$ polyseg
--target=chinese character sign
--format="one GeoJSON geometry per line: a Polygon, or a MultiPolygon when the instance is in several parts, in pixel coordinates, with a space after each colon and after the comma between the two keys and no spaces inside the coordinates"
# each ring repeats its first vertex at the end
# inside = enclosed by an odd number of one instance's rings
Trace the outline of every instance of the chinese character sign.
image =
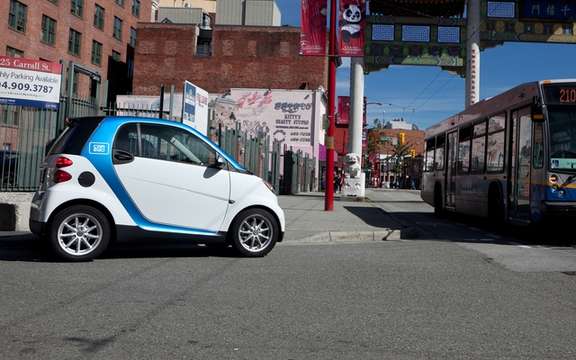
{"type": "Polygon", "coordinates": [[[327,0],[302,0],[301,9],[301,45],[300,54],[307,56],[326,56],[326,51],[327,27],[326,28],[327,0]]]}
{"type": "Polygon", "coordinates": [[[364,57],[364,40],[365,18],[365,0],[340,0],[340,50],[339,54],[344,57],[364,57]]]}
{"type": "Polygon", "coordinates": [[[576,20],[576,1],[560,0],[525,0],[521,2],[521,15],[523,18],[540,19],[569,20],[576,20]]]}

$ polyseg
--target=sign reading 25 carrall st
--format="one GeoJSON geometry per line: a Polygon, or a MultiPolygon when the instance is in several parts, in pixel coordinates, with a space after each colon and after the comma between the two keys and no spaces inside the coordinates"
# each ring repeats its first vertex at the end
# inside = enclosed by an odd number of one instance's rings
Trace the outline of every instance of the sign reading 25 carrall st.
{"type": "Polygon", "coordinates": [[[61,64],[37,60],[0,56],[0,104],[5,104],[36,107],[48,109],[57,109],[59,104],[59,99],[62,68],[61,64]]]}

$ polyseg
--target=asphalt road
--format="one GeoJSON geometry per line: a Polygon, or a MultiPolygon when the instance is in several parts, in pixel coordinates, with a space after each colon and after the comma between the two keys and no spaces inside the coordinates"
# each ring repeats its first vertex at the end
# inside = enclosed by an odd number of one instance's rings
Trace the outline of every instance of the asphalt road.
{"type": "Polygon", "coordinates": [[[262,260],[236,258],[231,251],[177,244],[116,247],[103,258],[89,263],[71,264],[54,261],[43,246],[25,237],[0,240],[0,359],[464,359],[575,359],[576,353],[576,272],[569,270],[576,262],[573,247],[525,244],[507,233],[495,232],[470,219],[436,219],[413,193],[377,193],[373,205],[381,207],[397,222],[410,220],[431,236],[424,238],[350,244],[282,244],[262,260]],[[520,252],[508,257],[501,255],[505,248],[520,252]],[[537,251],[531,258],[522,258],[523,250],[537,251]],[[540,251],[554,253],[543,260],[540,251]]]}

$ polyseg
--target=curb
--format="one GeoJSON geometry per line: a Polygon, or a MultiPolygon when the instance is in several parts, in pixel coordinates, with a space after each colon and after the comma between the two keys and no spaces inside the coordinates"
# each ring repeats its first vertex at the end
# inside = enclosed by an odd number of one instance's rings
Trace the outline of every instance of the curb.
{"type": "Polygon", "coordinates": [[[282,243],[286,245],[293,244],[334,243],[357,243],[366,242],[393,241],[415,239],[419,237],[419,233],[417,229],[411,228],[404,228],[402,229],[391,229],[379,231],[346,231],[340,232],[336,231],[332,232],[324,232],[303,238],[291,240],[287,239],[282,243]]]}

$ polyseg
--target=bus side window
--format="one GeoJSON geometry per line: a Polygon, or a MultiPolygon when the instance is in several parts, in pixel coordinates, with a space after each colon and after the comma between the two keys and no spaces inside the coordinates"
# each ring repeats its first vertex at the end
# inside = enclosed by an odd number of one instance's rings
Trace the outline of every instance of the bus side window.
{"type": "Polygon", "coordinates": [[[492,173],[498,173],[504,171],[505,147],[505,131],[506,118],[505,114],[500,114],[490,118],[488,126],[487,151],[487,172],[492,173]]]}
{"type": "Polygon", "coordinates": [[[436,148],[434,166],[435,170],[442,170],[444,169],[445,157],[445,135],[439,135],[436,139],[436,148]]]}
{"type": "Polygon", "coordinates": [[[436,139],[433,138],[426,140],[426,150],[425,167],[425,171],[429,172],[433,171],[434,159],[435,140],[436,139]]]}
{"type": "Polygon", "coordinates": [[[485,167],[486,143],[486,130],[487,122],[483,121],[473,127],[473,132],[472,151],[470,168],[472,173],[484,173],[485,167]]]}
{"type": "Polygon", "coordinates": [[[467,127],[465,128],[461,128],[459,132],[458,162],[457,166],[459,173],[468,173],[470,169],[470,160],[472,131],[472,127],[467,127]]]}
{"type": "Polygon", "coordinates": [[[533,167],[536,169],[541,169],[544,164],[544,151],[543,136],[544,138],[543,131],[543,123],[533,123],[534,129],[534,134],[533,157],[533,167]]]}

